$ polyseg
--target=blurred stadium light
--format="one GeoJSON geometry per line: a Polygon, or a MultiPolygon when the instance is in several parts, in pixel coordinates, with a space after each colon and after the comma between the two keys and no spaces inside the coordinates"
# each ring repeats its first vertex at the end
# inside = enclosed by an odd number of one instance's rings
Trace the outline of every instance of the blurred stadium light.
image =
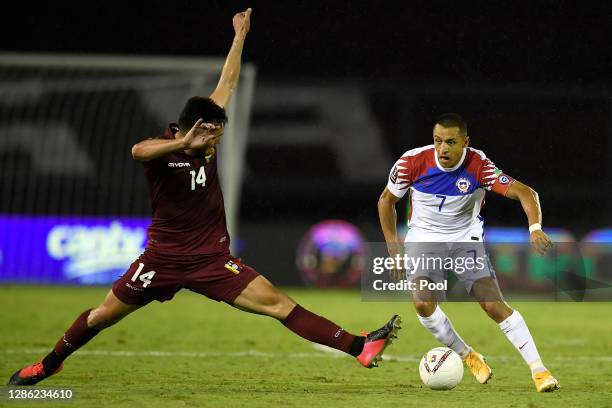
{"type": "MultiPolygon", "coordinates": [[[[255,67],[245,63],[239,90],[229,113],[231,123],[222,145],[220,164],[229,224],[235,242],[245,243],[241,256],[279,284],[302,284],[295,262],[296,247],[312,225],[324,219],[343,219],[358,227],[366,241],[381,241],[375,205],[393,161],[407,149],[430,143],[432,119],[443,111],[457,111],[467,117],[472,146],[482,149],[505,171],[532,186],[541,194],[546,228],[556,225],[565,229],[553,232],[557,240],[578,240],[590,231],[612,223],[608,192],[612,177],[609,142],[612,109],[604,91],[529,84],[463,84],[458,82],[415,83],[395,79],[368,81],[347,78],[341,81],[308,80],[258,82],[255,94],[255,67]],[[587,196],[599,204],[586,211],[579,203],[587,196]],[[571,140],[590,140],[576,148],[566,143],[571,140]],[[571,163],[590,163],[567,170],[571,163]]],[[[208,94],[216,84],[222,60],[157,57],[0,54],[0,225],[1,242],[12,242],[11,250],[0,248],[4,268],[14,251],[27,255],[29,246],[16,247],[15,242],[33,243],[49,221],[68,227],[68,231],[88,234],[91,229],[111,235],[120,228],[145,228],[151,210],[141,167],[130,158],[130,148],[135,142],[160,133],[168,122],[174,120],[186,98],[194,94],[208,94]],[[27,217],[27,223],[17,230],[14,217],[27,217]]],[[[485,208],[490,240],[525,240],[526,229],[499,229],[494,227],[525,225],[523,212],[517,203],[490,195],[485,208]]],[[[21,275],[17,266],[0,270],[3,277],[21,275]]],[[[32,257],[50,256],[43,246],[32,251],[32,257]]]]}

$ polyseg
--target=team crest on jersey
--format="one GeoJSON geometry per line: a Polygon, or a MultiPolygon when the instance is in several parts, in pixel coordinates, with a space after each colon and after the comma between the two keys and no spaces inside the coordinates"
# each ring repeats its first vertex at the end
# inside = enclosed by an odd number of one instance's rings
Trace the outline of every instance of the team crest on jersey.
{"type": "Polygon", "coordinates": [[[466,193],[470,190],[471,182],[466,178],[461,178],[457,179],[456,186],[461,193],[466,193]]]}
{"type": "Polygon", "coordinates": [[[205,159],[206,164],[209,164],[212,160],[216,152],[216,149],[214,148],[209,148],[211,149],[207,150],[204,156],[204,161],[205,159]]]}
{"type": "Polygon", "coordinates": [[[225,268],[229,270],[235,274],[239,274],[242,270],[242,266],[235,260],[229,260],[224,264],[225,268]]]}

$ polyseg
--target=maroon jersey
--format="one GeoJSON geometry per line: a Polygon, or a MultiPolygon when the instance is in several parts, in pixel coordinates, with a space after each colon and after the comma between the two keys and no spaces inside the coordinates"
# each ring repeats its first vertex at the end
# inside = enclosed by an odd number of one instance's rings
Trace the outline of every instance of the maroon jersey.
{"type": "MultiPolygon", "coordinates": [[[[216,152],[206,158],[203,154],[196,156],[190,156],[181,151],[177,151],[144,163],[153,213],[152,222],[148,229],[148,241],[146,249],[167,255],[213,255],[229,251],[230,238],[227,231],[223,198],[217,171],[217,157],[216,152]]],[[[172,139],[178,130],[177,124],[170,124],[162,138],[172,139]]]]}

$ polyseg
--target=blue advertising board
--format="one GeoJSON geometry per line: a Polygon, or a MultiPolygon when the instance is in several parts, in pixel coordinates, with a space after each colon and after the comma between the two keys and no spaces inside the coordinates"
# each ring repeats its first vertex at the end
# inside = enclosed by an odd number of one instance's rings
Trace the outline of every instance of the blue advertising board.
{"type": "Polygon", "coordinates": [[[146,229],[150,222],[150,218],[118,217],[76,217],[0,215],[0,283],[14,282],[74,284],[108,284],[124,273],[128,266],[143,252],[146,242],[146,229]]]}
{"type": "MultiPolygon", "coordinates": [[[[146,230],[151,220],[147,217],[109,217],[0,215],[0,283],[32,283],[106,285],[115,281],[144,250],[147,237],[146,230]]],[[[508,251],[512,244],[529,243],[529,235],[526,228],[503,228],[489,227],[485,232],[490,251],[497,254],[499,263],[495,265],[499,273],[510,272],[512,264],[518,267],[515,250],[511,251],[513,257],[508,258],[508,251]]],[[[607,256],[611,253],[612,229],[599,229],[588,234],[579,242],[590,277],[606,278],[609,274],[602,269],[604,265],[609,265],[607,256]]],[[[578,241],[568,230],[555,228],[546,228],[553,241],[558,243],[578,241]]],[[[535,260],[526,266],[530,275],[539,275],[539,265],[546,260],[534,256],[535,260]]]]}

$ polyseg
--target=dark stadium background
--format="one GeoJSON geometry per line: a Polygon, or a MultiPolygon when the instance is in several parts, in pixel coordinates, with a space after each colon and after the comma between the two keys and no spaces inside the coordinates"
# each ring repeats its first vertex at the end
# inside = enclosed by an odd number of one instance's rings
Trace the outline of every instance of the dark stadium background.
{"type": "MultiPolygon", "coordinates": [[[[253,7],[252,26],[242,59],[257,66],[256,103],[258,92],[294,84],[312,84],[325,87],[348,83],[361,87],[389,160],[386,169],[366,181],[348,177],[338,165],[337,151],[325,143],[264,149],[255,143],[249,144],[241,210],[241,235],[245,258],[281,283],[296,283],[293,274],[296,244],[309,226],[324,219],[341,218],[357,224],[370,240],[382,240],[377,224],[376,202],[393,161],[407,149],[430,143],[432,121],[440,112],[455,111],[467,118],[473,146],[484,150],[503,170],[539,191],[544,211],[544,226],[565,227],[579,237],[591,230],[611,225],[610,211],[612,107],[611,103],[612,65],[609,50],[612,16],[607,2],[533,1],[431,1],[389,2],[154,1],[142,3],[85,2],[69,6],[59,3],[20,7],[5,15],[1,30],[4,51],[157,55],[224,56],[232,39],[231,16],[248,6],[253,7]]],[[[316,107],[272,110],[254,106],[251,130],[279,123],[297,125],[325,123],[316,107]]],[[[519,203],[488,195],[484,214],[490,226],[527,226],[519,203]]],[[[102,211],[93,205],[83,207],[84,215],[102,211]]],[[[144,201],[136,215],[148,215],[148,202],[144,201]]],[[[105,214],[121,214],[121,208],[104,208],[105,214]]],[[[359,148],[347,137],[347,148],[359,148]]],[[[323,107],[331,102],[321,97],[323,107]]],[[[334,114],[343,116],[342,106],[334,114]]]]}

